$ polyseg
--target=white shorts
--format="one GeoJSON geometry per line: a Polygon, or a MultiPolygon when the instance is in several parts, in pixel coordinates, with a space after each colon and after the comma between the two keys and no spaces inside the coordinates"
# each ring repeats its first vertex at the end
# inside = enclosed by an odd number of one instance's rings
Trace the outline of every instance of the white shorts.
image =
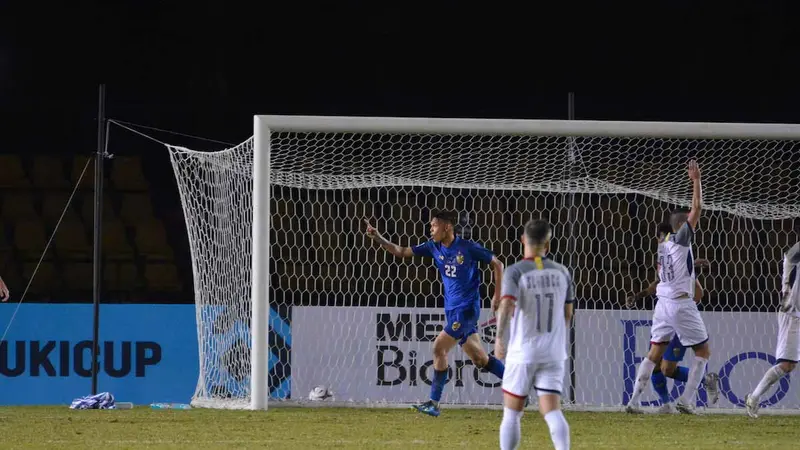
{"type": "Polygon", "coordinates": [[[704,323],[695,302],[689,299],[675,300],[664,298],[657,301],[654,311],[651,329],[651,343],[669,343],[676,333],[682,345],[687,347],[699,344],[708,340],[708,334],[704,323]]]}
{"type": "Polygon", "coordinates": [[[556,394],[561,395],[564,381],[566,361],[558,361],[554,362],[542,363],[519,364],[509,363],[505,367],[502,383],[502,388],[503,392],[519,398],[525,398],[529,396],[532,389],[535,389],[538,395],[556,394]]]}
{"type": "Polygon", "coordinates": [[[776,350],[776,358],[779,360],[784,360],[796,362],[800,361],[800,318],[795,315],[778,312],[778,322],[779,326],[776,350]]]}

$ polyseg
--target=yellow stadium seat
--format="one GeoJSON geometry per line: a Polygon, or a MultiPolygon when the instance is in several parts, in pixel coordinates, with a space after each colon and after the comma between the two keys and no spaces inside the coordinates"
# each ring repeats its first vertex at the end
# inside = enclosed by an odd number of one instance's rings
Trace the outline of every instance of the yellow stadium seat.
{"type": "Polygon", "coordinates": [[[154,216],[149,194],[124,194],[120,211],[120,217],[126,224],[136,224],[152,220],[154,216]]]}
{"type": "Polygon", "coordinates": [[[32,194],[28,193],[9,192],[4,195],[2,206],[2,212],[1,216],[8,221],[30,220],[34,220],[38,219],[38,215],[35,209],[35,198],[32,194]]]}
{"type": "Polygon", "coordinates": [[[142,168],[142,163],[140,157],[117,157],[112,161],[111,175],[111,179],[116,188],[123,190],[147,190],[148,184],[144,176],[142,168]]]}
{"type": "Polygon", "coordinates": [[[104,222],[103,227],[103,246],[102,248],[104,256],[110,260],[131,260],[134,255],[133,249],[128,241],[126,230],[122,222],[116,219],[109,219],[104,222]]]}
{"type": "Polygon", "coordinates": [[[74,290],[92,290],[93,286],[93,263],[77,262],[70,262],[63,265],[63,278],[67,289],[74,290]]]}
{"type": "Polygon", "coordinates": [[[171,260],[173,257],[173,253],[167,239],[166,232],[161,222],[151,218],[151,220],[137,225],[135,242],[139,254],[151,259],[158,259],[171,260]]]}
{"type": "Polygon", "coordinates": [[[56,233],[54,240],[55,249],[60,257],[69,260],[83,260],[91,257],[93,252],[93,246],[87,235],[82,222],[76,217],[71,218],[66,218],[61,223],[56,233]]]}
{"type": "Polygon", "coordinates": [[[181,289],[181,285],[176,268],[173,264],[148,264],[145,268],[145,277],[149,290],[154,291],[177,291],[181,289]]]}
{"type": "Polygon", "coordinates": [[[0,178],[0,188],[28,188],[31,184],[26,175],[20,158],[16,155],[0,155],[0,178]]]}
{"type": "Polygon", "coordinates": [[[52,156],[36,156],[33,162],[32,177],[34,186],[41,188],[66,188],[70,186],[70,182],[66,179],[62,159],[52,156]]]}
{"type": "MultiPolygon", "coordinates": [[[[29,221],[20,221],[16,223],[14,233],[14,244],[24,260],[38,260],[44,251],[48,237],[41,221],[29,221]]],[[[47,253],[45,260],[50,258],[50,252],[47,253]]]]}

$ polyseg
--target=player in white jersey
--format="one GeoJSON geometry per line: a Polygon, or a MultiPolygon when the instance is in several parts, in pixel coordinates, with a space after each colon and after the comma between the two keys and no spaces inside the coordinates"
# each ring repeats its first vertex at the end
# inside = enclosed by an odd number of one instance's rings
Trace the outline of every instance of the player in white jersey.
{"type": "Polygon", "coordinates": [[[760,405],[760,398],[767,390],[784,376],[793,371],[800,360],[800,285],[798,281],[800,269],[800,241],[784,255],[782,278],[782,299],[778,317],[779,326],[776,352],[777,364],[766,371],[759,383],[753,392],[745,397],[746,412],[750,417],[757,418],[760,405]]]}
{"type": "Polygon", "coordinates": [[[539,410],[548,425],[555,450],[570,449],[569,426],[560,409],[560,400],[565,373],[567,332],[567,326],[573,315],[574,291],[570,274],[565,267],[546,258],[550,247],[551,230],[547,220],[531,220],[525,226],[522,241],[524,249],[524,259],[507,268],[503,276],[502,295],[497,318],[497,335],[495,339],[495,357],[505,360],[506,365],[502,385],[504,396],[504,413],[500,429],[500,449],[517,449],[521,438],[520,423],[526,401],[533,389],[539,397],[539,410]]]}
{"type": "Polygon", "coordinates": [[[660,243],[658,248],[659,282],[656,289],[657,301],[654,311],[651,329],[651,347],[646,358],[640,363],[631,399],[626,406],[626,411],[630,413],[641,413],[639,399],[657,363],[661,360],[669,342],[677,335],[682,346],[693,348],[695,358],[691,365],[684,393],[676,400],[676,407],[680,413],[695,414],[695,409],[692,404],[700,382],[703,378],[710,354],[707,331],[694,299],[695,278],[694,259],[691,248],[694,232],[699,221],[702,207],[701,200],[702,196],[699,165],[693,160],[688,163],[688,174],[693,184],[692,207],[688,213],[681,211],[672,213],[670,219],[674,234],[670,235],[660,243]]]}

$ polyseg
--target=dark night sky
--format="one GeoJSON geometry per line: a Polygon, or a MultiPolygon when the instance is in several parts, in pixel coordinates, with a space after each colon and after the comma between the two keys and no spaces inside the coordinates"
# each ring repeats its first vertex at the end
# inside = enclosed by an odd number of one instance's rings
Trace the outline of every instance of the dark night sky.
{"type": "Polygon", "coordinates": [[[97,82],[108,83],[108,117],[236,142],[250,136],[253,113],[540,118],[566,118],[566,92],[575,90],[577,118],[781,122],[800,122],[800,90],[797,86],[798,8],[789,2],[725,2],[675,1],[632,3],[634,10],[610,2],[563,2],[526,9],[477,6],[455,1],[423,2],[264,2],[256,3],[208,1],[178,2],[141,0],[97,2],[0,2],[0,99],[4,131],[0,136],[0,148],[31,149],[59,145],[68,151],[94,147],[97,82]]]}

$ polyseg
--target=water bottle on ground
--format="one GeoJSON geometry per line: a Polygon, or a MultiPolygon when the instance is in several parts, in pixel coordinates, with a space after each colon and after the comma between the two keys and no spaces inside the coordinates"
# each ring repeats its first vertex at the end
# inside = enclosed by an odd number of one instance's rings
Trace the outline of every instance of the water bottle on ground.
{"type": "Polygon", "coordinates": [[[130,402],[115,402],[115,408],[118,409],[132,409],[134,405],[130,402]]]}

